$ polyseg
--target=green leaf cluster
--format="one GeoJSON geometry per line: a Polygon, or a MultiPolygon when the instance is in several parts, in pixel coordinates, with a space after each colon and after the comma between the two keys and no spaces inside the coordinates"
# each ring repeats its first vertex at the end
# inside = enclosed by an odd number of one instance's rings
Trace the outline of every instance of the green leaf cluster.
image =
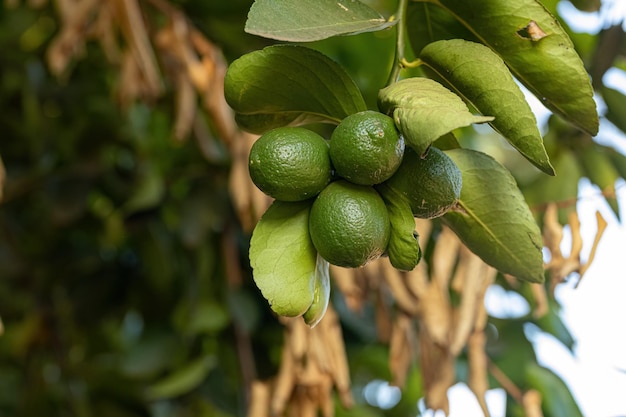
{"type": "MultiPolygon", "coordinates": [[[[250,9],[246,29],[250,33],[282,41],[305,42],[366,31],[388,30],[390,24],[395,22],[399,48],[393,65],[402,67],[419,65],[424,76],[391,81],[378,93],[378,110],[392,116],[407,145],[421,155],[440,138],[476,123],[487,123],[536,167],[550,175],[555,174],[532,111],[515,79],[519,80],[547,106],[577,126],[591,133],[597,132],[598,118],[591,95],[591,85],[581,61],[566,33],[551,14],[537,1],[526,1],[518,8],[501,1],[473,3],[440,0],[426,3],[401,3],[398,13],[387,20],[361,2],[318,2],[312,4],[289,1],[273,2],[258,0],[250,9]],[[417,59],[413,64],[405,60],[402,47],[406,28],[417,59]]],[[[337,123],[350,114],[363,110],[365,105],[357,86],[342,66],[325,55],[303,46],[280,45],[249,53],[232,63],[225,80],[226,96],[242,128],[259,133],[280,125],[324,122],[337,123]]],[[[477,152],[452,152],[457,158],[466,181],[458,209],[446,215],[445,220],[466,244],[486,262],[503,272],[534,282],[543,281],[540,232],[525,200],[506,168],[477,152]]]]}

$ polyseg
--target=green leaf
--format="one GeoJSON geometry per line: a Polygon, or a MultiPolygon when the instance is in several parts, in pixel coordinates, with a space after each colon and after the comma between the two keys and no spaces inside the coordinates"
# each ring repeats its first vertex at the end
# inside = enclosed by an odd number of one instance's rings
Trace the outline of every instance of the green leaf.
{"type": "MultiPolygon", "coordinates": [[[[578,195],[578,184],[582,174],[582,170],[573,152],[563,147],[553,159],[556,173],[555,177],[543,178],[539,178],[527,186],[523,190],[524,194],[528,203],[532,207],[543,208],[547,204],[553,202],[559,203],[560,202],[575,201],[578,195]]],[[[569,212],[575,210],[576,206],[574,204],[559,209],[559,222],[563,224],[567,224],[569,212]]]]}
{"type": "Polygon", "coordinates": [[[621,176],[613,164],[610,157],[609,149],[594,142],[576,147],[575,152],[584,174],[593,184],[597,185],[604,194],[607,202],[610,206],[618,219],[620,214],[615,191],[615,182],[621,176]]]}
{"type": "Polygon", "coordinates": [[[598,130],[598,117],[589,76],[570,39],[554,17],[536,0],[505,1],[499,0],[433,0],[453,15],[478,37],[480,41],[494,50],[502,57],[516,77],[551,110],[590,134],[595,135],[598,130]]]}
{"type": "Polygon", "coordinates": [[[245,27],[246,32],[268,38],[286,41],[299,42],[315,41],[339,35],[379,30],[389,26],[396,22],[387,22],[383,16],[360,1],[350,0],[317,0],[313,1],[291,0],[256,0],[250,9],[245,27]]]}
{"type": "Polygon", "coordinates": [[[389,216],[391,225],[391,232],[387,250],[390,262],[395,268],[406,271],[411,271],[416,267],[421,258],[421,250],[419,245],[418,236],[415,230],[415,222],[410,205],[406,198],[401,194],[392,188],[383,183],[375,187],[385,202],[389,216]]]}
{"type": "Polygon", "coordinates": [[[425,78],[412,78],[399,81],[379,91],[378,106],[382,112],[392,115],[397,127],[403,134],[407,145],[411,146],[421,156],[436,139],[458,128],[468,126],[474,123],[481,123],[491,121],[493,117],[476,116],[471,113],[460,97],[450,91],[435,81],[425,78]]]}
{"type": "Polygon", "coordinates": [[[560,308],[556,301],[551,299],[549,302],[550,307],[548,312],[540,318],[534,319],[533,322],[542,330],[550,334],[556,338],[571,351],[573,348],[575,342],[567,326],[563,322],[559,313],[560,308]]]}
{"type": "Polygon", "coordinates": [[[317,257],[314,288],[314,296],[312,304],[304,314],[303,317],[306,324],[313,328],[321,321],[324,316],[330,301],[330,292],[331,288],[330,283],[329,263],[318,254],[317,257]]]}
{"type": "Polygon", "coordinates": [[[305,47],[286,45],[277,45],[247,54],[234,61],[227,70],[224,89],[227,102],[235,110],[238,123],[244,129],[257,133],[261,133],[272,128],[288,125],[298,125],[317,122],[328,122],[337,124],[348,115],[368,109],[357,86],[343,68],[322,53],[305,47]]]}
{"type": "Polygon", "coordinates": [[[420,58],[437,77],[446,81],[458,95],[462,97],[483,115],[491,115],[495,117],[489,124],[524,156],[537,167],[549,175],[554,175],[554,170],[550,164],[535,117],[523,94],[502,59],[482,44],[458,39],[433,42],[426,46],[420,54],[420,58]]]}
{"type": "Polygon", "coordinates": [[[457,149],[445,152],[458,166],[462,173],[463,184],[457,210],[446,213],[442,220],[456,233],[466,246],[490,265],[502,272],[512,275],[522,280],[533,282],[544,282],[541,233],[514,179],[507,169],[491,157],[481,152],[465,149],[457,149]]]}
{"type": "Polygon", "coordinates": [[[560,377],[550,370],[535,363],[532,363],[525,366],[527,383],[532,388],[536,389],[541,394],[542,400],[542,408],[544,415],[554,417],[582,417],[582,413],[567,386],[560,377]]]}
{"type": "Polygon", "coordinates": [[[176,397],[186,393],[195,388],[202,383],[210,371],[217,366],[217,359],[213,356],[203,356],[186,365],[148,387],[146,393],[146,397],[151,401],[176,397]]]}
{"type": "Polygon", "coordinates": [[[291,317],[299,316],[306,312],[314,301],[315,289],[317,253],[309,237],[308,220],[311,202],[307,201],[294,203],[275,201],[264,214],[255,228],[251,238],[249,255],[255,282],[274,311],[279,315],[291,317]]]}
{"type": "Polygon", "coordinates": [[[626,133],[626,96],[619,91],[605,86],[603,86],[601,92],[604,100],[607,107],[607,111],[605,115],[606,119],[607,119],[622,131],[626,133]]]}
{"type": "Polygon", "coordinates": [[[407,33],[414,52],[418,57],[424,47],[434,41],[459,38],[469,40],[474,40],[475,36],[452,15],[442,8],[434,4],[425,2],[410,2],[407,11],[407,33]]]}

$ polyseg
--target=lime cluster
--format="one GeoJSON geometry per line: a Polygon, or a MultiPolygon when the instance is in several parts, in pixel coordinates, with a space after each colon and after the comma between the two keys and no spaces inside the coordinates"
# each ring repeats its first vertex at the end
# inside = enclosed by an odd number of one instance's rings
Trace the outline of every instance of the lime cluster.
{"type": "Polygon", "coordinates": [[[460,192],[460,173],[452,161],[442,152],[433,147],[426,155],[418,155],[410,149],[405,149],[404,137],[397,131],[393,118],[375,111],[365,111],[348,116],[336,127],[328,141],[313,131],[300,127],[280,127],[267,132],[256,141],[250,152],[249,171],[254,184],[265,193],[278,200],[292,202],[313,199],[309,215],[309,234],[318,254],[331,264],[346,267],[360,267],[384,254],[394,231],[394,221],[388,209],[390,195],[402,199],[411,215],[428,219],[441,215],[457,202],[460,192]],[[382,193],[382,188],[394,191],[382,193]]]}

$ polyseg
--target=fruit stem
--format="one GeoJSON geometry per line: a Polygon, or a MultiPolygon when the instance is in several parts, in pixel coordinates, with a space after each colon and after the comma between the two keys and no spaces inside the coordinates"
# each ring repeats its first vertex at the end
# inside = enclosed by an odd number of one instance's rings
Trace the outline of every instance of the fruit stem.
{"type": "Polygon", "coordinates": [[[387,86],[397,82],[400,76],[401,70],[405,67],[404,64],[406,61],[404,56],[405,48],[406,19],[405,17],[408,4],[408,0],[399,0],[398,8],[395,17],[398,22],[396,26],[396,47],[394,61],[389,78],[387,82],[387,86]]]}

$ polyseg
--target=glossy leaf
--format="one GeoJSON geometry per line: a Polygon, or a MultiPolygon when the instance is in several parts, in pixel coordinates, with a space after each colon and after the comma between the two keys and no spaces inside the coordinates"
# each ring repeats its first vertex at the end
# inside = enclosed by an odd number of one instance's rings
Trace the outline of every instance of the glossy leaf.
{"type": "Polygon", "coordinates": [[[406,198],[400,193],[383,183],[376,188],[385,202],[389,215],[391,227],[391,234],[387,249],[390,262],[395,268],[406,271],[411,271],[416,267],[421,258],[421,252],[418,239],[418,235],[415,231],[415,222],[410,205],[406,198]]]}
{"type": "Polygon", "coordinates": [[[291,0],[256,0],[250,9],[245,27],[246,32],[268,38],[286,41],[301,42],[320,40],[334,36],[382,29],[390,25],[383,16],[360,1],[350,0],[317,0],[313,1],[291,0]]]}
{"type": "Polygon", "coordinates": [[[542,400],[542,408],[544,415],[554,417],[582,417],[581,411],[567,386],[560,377],[550,370],[535,363],[525,365],[526,377],[529,386],[537,390],[541,394],[542,400]]]}
{"type": "Polygon", "coordinates": [[[534,115],[522,92],[518,86],[501,58],[482,44],[458,39],[433,42],[426,46],[420,54],[420,58],[437,77],[444,80],[458,95],[462,97],[483,115],[491,115],[496,118],[488,123],[533,164],[549,175],[554,175],[554,170],[550,164],[534,115]]]}
{"type": "Polygon", "coordinates": [[[343,68],[322,53],[304,47],[288,45],[280,45],[270,47],[244,55],[231,64],[226,74],[224,82],[225,97],[229,105],[235,110],[238,123],[244,129],[257,133],[261,133],[272,128],[288,125],[298,125],[316,122],[328,122],[337,124],[340,120],[349,115],[366,109],[366,105],[357,86],[343,68]]]}
{"type": "Polygon", "coordinates": [[[147,389],[146,396],[151,401],[162,399],[171,398],[187,393],[201,384],[211,370],[217,366],[217,362],[215,356],[204,356],[191,362],[185,366],[160,380],[156,382],[147,389]]]}
{"type": "Polygon", "coordinates": [[[329,270],[329,263],[318,254],[317,257],[316,268],[314,282],[314,295],[312,304],[304,314],[303,317],[304,321],[312,328],[316,326],[323,318],[329,305],[331,288],[329,270]]]}
{"type": "Polygon", "coordinates": [[[473,34],[461,23],[445,10],[437,5],[427,2],[410,2],[407,9],[407,33],[414,53],[419,56],[423,48],[432,42],[440,40],[455,39],[477,40],[473,34]]]}
{"type": "Polygon", "coordinates": [[[292,317],[299,316],[306,312],[314,301],[317,253],[309,237],[308,222],[310,207],[310,201],[291,203],[275,201],[267,210],[255,228],[252,235],[249,254],[255,283],[269,303],[273,311],[280,315],[292,317]]]}
{"type": "Polygon", "coordinates": [[[463,184],[458,210],[449,212],[442,217],[444,222],[456,233],[466,246],[486,262],[500,271],[514,276],[521,280],[533,282],[544,282],[541,233],[514,179],[507,169],[491,157],[481,152],[465,149],[457,149],[445,152],[457,165],[462,172],[463,184]]]}
{"type": "Polygon", "coordinates": [[[434,141],[457,128],[468,126],[474,123],[481,123],[491,121],[493,117],[477,116],[472,114],[460,97],[450,91],[437,82],[426,78],[411,78],[399,81],[379,91],[378,106],[382,112],[392,115],[397,127],[403,134],[407,145],[412,147],[419,155],[423,154],[434,141]]]}
{"type": "Polygon", "coordinates": [[[478,37],[481,41],[499,54],[507,64],[516,77],[551,110],[590,134],[595,135],[598,130],[598,118],[592,89],[589,77],[570,39],[554,17],[536,0],[522,0],[513,2],[497,0],[433,0],[453,15],[478,37]]]}

